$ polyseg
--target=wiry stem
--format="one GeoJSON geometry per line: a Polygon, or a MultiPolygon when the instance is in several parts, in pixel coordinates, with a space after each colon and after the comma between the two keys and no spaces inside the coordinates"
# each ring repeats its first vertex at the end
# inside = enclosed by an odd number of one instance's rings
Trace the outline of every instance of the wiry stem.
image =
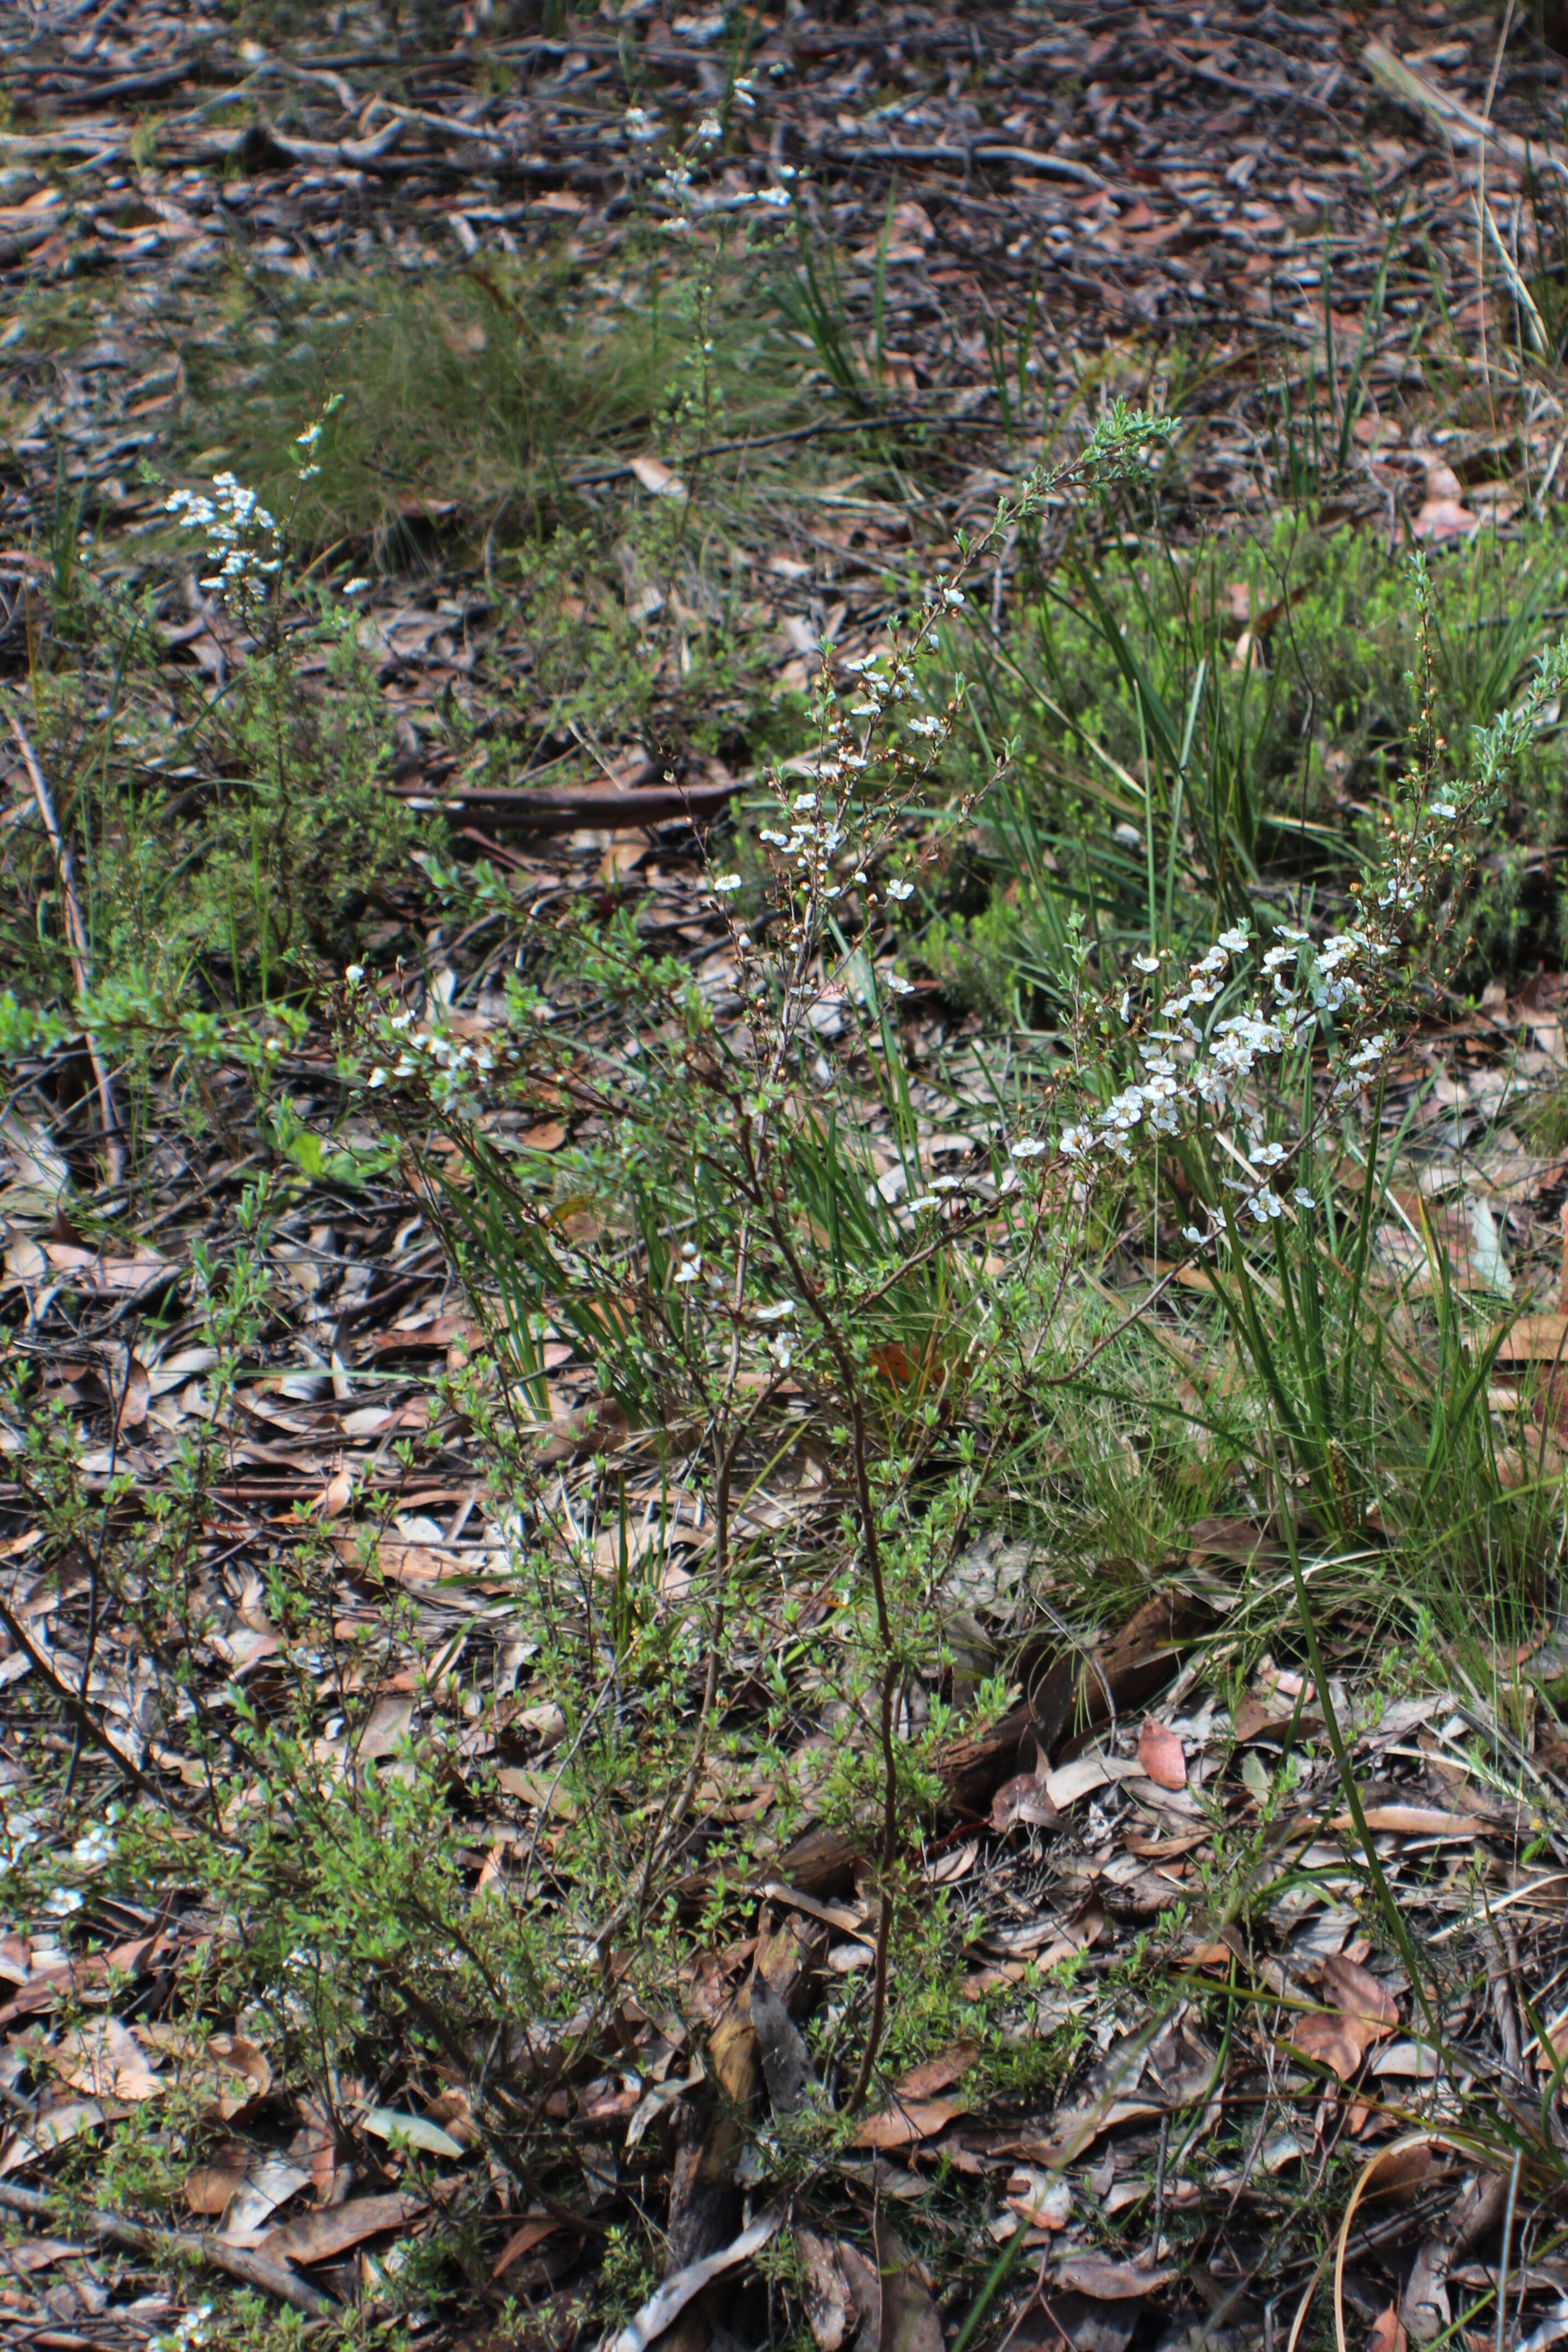
{"type": "MultiPolygon", "coordinates": [[[[85,996],[90,982],[90,942],[75,888],[74,866],[69,844],[63,837],[47,784],[21,718],[13,709],[8,712],[11,727],[22,754],[54,856],[73,980],[79,998],[85,996]]],[[[122,1182],[126,1164],[121,1129],[110,1076],[90,1029],[84,1035],[97,1092],[104,1139],[106,1171],[111,1186],[122,1182]]]]}

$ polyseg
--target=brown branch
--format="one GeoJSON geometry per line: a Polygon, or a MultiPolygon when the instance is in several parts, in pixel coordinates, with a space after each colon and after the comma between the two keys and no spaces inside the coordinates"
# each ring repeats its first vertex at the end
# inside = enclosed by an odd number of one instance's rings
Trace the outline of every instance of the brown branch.
{"type": "Polygon", "coordinates": [[[81,1693],[72,1689],[58,1672],[53,1654],[36,1641],[4,1600],[0,1600],[0,1624],[9,1635],[16,1649],[28,1658],[34,1669],[70,1712],[84,1737],[100,1748],[140,1790],[163,1806],[169,1801],[165,1793],[116,1742],[98,1718],[81,1693]]]}
{"type": "Polygon", "coordinates": [[[663,784],[619,791],[597,786],[576,788],[456,787],[443,799],[429,788],[395,788],[397,797],[415,804],[455,812],[472,810],[496,824],[517,830],[551,834],[587,827],[620,828],[719,815],[745,779],[686,786],[663,784]]]}
{"type": "Polygon", "coordinates": [[[206,2264],[272,2296],[316,2320],[333,2316],[339,2309],[332,2300],[287,2267],[258,2254],[229,2246],[211,2235],[132,2222],[115,2213],[98,2210],[80,2215],[68,2200],[0,2181],[0,2207],[37,2221],[57,2221],[147,2257],[172,2264],[192,2262],[206,2264]]]}

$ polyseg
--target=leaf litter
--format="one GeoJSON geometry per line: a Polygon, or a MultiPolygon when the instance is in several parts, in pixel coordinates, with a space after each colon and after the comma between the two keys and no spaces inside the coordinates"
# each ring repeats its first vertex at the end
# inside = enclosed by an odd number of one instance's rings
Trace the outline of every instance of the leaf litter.
{"type": "MultiPolygon", "coordinates": [[[[930,2352],[952,2336],[941,2256],[962,2267],[973,2215],[951,2201],[955,2176],[984,2201],[984,2230],[1020,2261],[997,2299],[995,2339],[1021,2346],[1272,2340],[1323,2290],[1321,2183],[1354,2168],[1364,2188],[1331,2288],[1384,2352],[1496,2305],[1523,2341],[1550,2342],[1566,2288],[1542,2168],[1563,2129],[1555,2016],[1539,2009],[1562,1971],[1563,1746],[1545,1717],[1521,1727],[1461,1682],[1383,1705],[1343,1648],[1327,1695],[1349,1754],[1363,1821],[1347,1813],[1320,1700],[1242,1645],[1227,1654],[1219,1561],[1268,1562],[1279,1531],[1237,1522],[1156,1566],[1198,1622],[1127,1612],[1054,1717],[1037,1689],[943,1759],[942,1795],[924,1831],[931,1883],[961,1926],[966,2005],[1012,2048],[1050,2053],[1049,2087],[966,2089],[974,2044],[962,2034],[887,2086],[798,2210],[773,2206],[673,2269],[606,2339],[633,2352],[786,2234],[804,2279],[803,2307],[825,2352],[845,2342],[930,2352]],[[1402,1974],[1378,1919],[1380,1872],[1429,1969],[1432,2016],[1402,1974]],[[1479,2141],[1473,2085],[1513,2121],[1479,2141]]],[[[244,1087],[218,1088],[199,1149],[170,1097],[151,1154],[159,1191],[141,1232],[81,1198],[79,1132],[38,1087],[6,1118],[5,1275],[34,1409],[71,1415],[80,1492],[132,1524],[191,1434],[213,1449],[191,1519],[201,1606],[192,1664],[242,1709],[271,1706],[303,1669],[323,1769],[395,1773],[410,1742],[489,1679],[463,1763],[518,1756],[496,1771],[505,1818],[470,1804],[472,1883],[542,1854],[557,1901],[578,1815],[556,1703],[535,1687],[509,1580],[515,1545],[448,1379],[485,1346],[451,1287],[428,1220],[395,1175],[301,1198],[273,1228],[267,1267],[276,1312],[220,1394],[217,1353],[198,1328],[191,1254],[231,1241],[255,1143],[244,1087]],[[274,1613],[268,1570],[309,1550],[330,1660],[274,1613]],[[118,1224],[96,1247],[58,1221],[118,1224]]],[[[404,2053],[376,2078],[336,2084],[332,2115],[237,2021],[200,2009],[205,1958],[243,1927],[198,1898],[134,1917],[119,1897],[62,1908],[56,1928],[0,1946],[12,2098],[0,2174],[48,2179],[65,2148],[186,2099],[237,2135],[192,2168],[181,2194],[280,2265],[333,2265],[332,2293],[375,2300],[378,2258],[447,2205],[477,2215],[538,2315],[541,2343],[598,2340],[573,2297],[588,2221],[599,2233],[645,2179],[621,2158],[652,2139],[742,2180],[742,2138],[688,2130],[710,2078],[776,2125],[809,2110],[818,2086],[803,2026],[875,1939],[859,1856],[812,1818],[813,1758],[793,1758],[789,1787],[714,1758],[697,1801],[716,1822],[752,1824],[766,1878],[738,1889],[705,1969],[658,2017],[619,2009],[612,2033],[552,2053],[548,2098],[592,2153],[580,2214],[520,2213],[517,2180],[488,2168],[466,2099],[404,2053]]],[[[1335,89],[1363,73],[1359,34],[1325,12],[1199,35],[1122,12],[973,24],[981,51],[1026,90],[1027,68],[1082,85],[1089,143],[1053,125],[1054,147],[976,148],[965,100],[922,96],[918,141],[854,113],[875,34],[827,24],[768,25],[757,64],[784,67],[769,101],[849,234],[879,230],[856,175],[898,170],[880,263],[930,292],[949,253],[956,308],[973,288],[1018,297],[1026,265],[986,223],[1061,230],[1052,300],[1067,319],[1224,330],[1211,254],[1226,211],[1247,220],[1245,334],[1360,332],[1355,313],[1314,308],[1281,206],[1306,221],[1322,203],[1300,175],[1332,180],[1348,213],[1364,183],[1320,135],[1335,89]],[[1133,124],[1155,108],[1164,121],[1158,170],[1110,168],[1133,124]],[[1250,140],[1221,174],[1215,139],[1290,104],[1289,142],[1250,140]]],[[[416,109],[331,58],[280,76],[229,48],[217,23],[121,10],[96,61],[39,27],[2,152],[22,182],[80,157],[86,202],[42,180],[7,211],[5,267],[31,277],[113,266],[130,289],[168,276],[192,300],[218,265],[222,198],[307,281],[348,187],[381,207],[412,262],[437,233],[519,232],[561,216],[614,253],[602,199],[625,173],[622,95],[584,111],[616,43],[592,30],[514,43],[527,95],[499,89],[475,109],[465,46],[434,58],[416,109]],[[173,98],[135,194],[99,184],[134,154],[129,117],[95,111],[139,75],[173,98]],[[251,65],[270,91],[258,129],[215,129],[196,100],[251,65]]],[[[1563,1060],[1561,1009],[1548,987],[1442,1033],[1441,1130],[1415,1151],[1410,1218],[1377,1236],[1378,1265],[1399,1295],[1441,1284],[1500,1299],[1550,1260],[1563,1164],[1498,1121],[1563,1060]]],[[[121,1773],[195,1788],[212,1759],[184,1751],[132,1628],[98,1622],[90,1560],[35,1560],[41,1530],[19,1478],[1,1590],[16,1715],[5,1785],[8,1840],[26,1839],[31,1740],[90,1713],[97,1754],[121,1773]]],[[[79,350],[54,393],[49,443],[22,433],[5,494],[18,536],[40,510],[57,454],[67,481],[122,524],[147,510],[111,468],[147,436],[166,378],[136,376],[154,355],[125,345],[79,350]]],[[[680,835],[504,853],[521,894],[638,887],[647,919],[689,932],[691,962],[731,1012],[722,935],[680,835]]],[[[509,685],[518,655],[490,608],[366,605],[384,683],[405,723],[486,665],[509,685]]],[[[1479,527],[1472,487],[1415,436],[1374,437],[1355,505],[1437,543],[1479,527]]],[[[1458,202],[1428,117],[1468,133],[1436,77],[1480,99],[1486,60],[1466,41],[1421,68],[1378,160],[1442,222],[1458,202]]],[[[551,1364],[531,1434],[569,1500],[587,1501],[607,1431],[582,1350],[551,1364]]],[[[901,397],[956,425],[982,410],[991,373],[921,342],[921,299],[895,299],[879,366],[901,397]]],[[[836,641],[869,641],[881,625],[847,537],[769,572],[772,617],[820,643],[823,586],[842,604],[836,641]]],[[[677,1611],[707,1532],[650,1478],[632,1497],[658,1514],[632,1540],[601,1529],[594,1574],[657,1565],[662,1606],[677,1611]]],[[[68,2288],[72,2342],[141,2340],[149,2300],[105,2299],[70,2241],[34,2236],[68,2288]]],[[[506,805],[426,756],[400,790],[488,824],[501,853],[506,805]]],[[[643,26],[643,66],[664,88],[705,87],[694,18],[643,26]]],[[[805,1549],[832,1499],[804,1484],[757,1498],[757,1527],[805,1549]]],[[[215,609],[171,652],[218,681],[243,652],[215,609]]],[[[1554,1363],[1563,1318],[1537,1313],[1512,1326],[1499,1360],[1554,1363]]],[[[326,1041],[281,1057],[306,1112],[332,1099],[326,1041]]],[[[898,509],[865,500],[859,562],[875,569],[898,544],[898,509]]],[[[622,814],[575,745],[580,833],[622,814]]],[[[681,478],[647,450],[614,460],[650,498],[682,495],[681,478]]],[[[1521,475],[1552,462],[1555,419],[1543,411],[1519,432],[1521,475]]],[[[1370,379],[1394,381],[1405,362],[1394,319],[1379,319],[1370,379]]],[[[952,514],[994,495],[995,478],[952,459],[952,514]]],[[[975,1097],[923,1096],[931,1147],[975,1097]]],[[[1516,1402],[1532,1446],[1559,1410],[1522,1389],[1516,1402]]],[[[955,27],[912,18],[900,37],[944,55],[955,27]]],[[[1555,1626],[1531,1634],[1536,1672],[1563,1671],[1555,1626]]],[[[1009,1622],[1005,1594],[964,1595],[993,1629],[1009,1622]]],[[[558,1150],[565,1119],[538,1118],[519,1139],[558,1150]]],[[[14,623],[35,558],[8,555],[14,623]]],[[[1432,27],[1401,24],[1395,51],[1416,56],[1432,27]]],[[[749,140],[741,176],[760,181],[765,142],[749,140]]]]}

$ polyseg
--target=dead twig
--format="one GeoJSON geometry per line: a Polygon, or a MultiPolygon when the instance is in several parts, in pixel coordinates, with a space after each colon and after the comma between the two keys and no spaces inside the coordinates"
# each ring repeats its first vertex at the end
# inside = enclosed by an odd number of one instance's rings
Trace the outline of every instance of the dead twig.
{"type": "Polygon", "coordinates": [[[670,822],[684,817],[717,817],[746,780],[738,778],[715,783],[635,788],[618,792],[603,788],[458,787],[440,795],[427,788],[416,791],[400,789],[397,796],[417,805],[456,810],[470,809],[488,817],[492,824],[527,832],[555,833],[586,827],[615,829],[670,822]]]}
{"type": "MultiPolygon", "coordinates": [[[[61,901],[73,979],[79,997],[86,994],[90,981],[90,945],[76,891],[71,850],[62,835],[51,796],[29,736],[18,713],[13,708],[7,714],[30,779],[34,795],[51,845],[61,901]]],[[[125,1163],[122,1132],[110,1074],[90,1031],[83,1032],[94,1078],[104,1137],[106,1168],[110,1184],[117,1186],[123,1181],[125,1163]]]]}
{"type": "Polygon", "coordinates": [[[1561,152],[1543,142],[1529,141],[1492,125],[1487,113],[1478,113],[1408,65],[1386,43],[1373,39],[1363,47],[1363,62],[1374,81],[1398,101],[1441,129],[1454,147],[1489,152],[1520,167],[1542,163],[1568,178],[1568,164],[1561,152]]]}
{"type": "Polygon", "coordinates": [[[283,2302],[312,2318],[330,2318],[338,2309],[332,2300],[284,2266],[240,2248],[228,2246],[208,2234],[166,2230],[158,2226],[133,2222],[109,2211],[76,2212],[67,2200],[0,2181],[0,2207],[37,2221],[57,2221],[153,2260],[172,2263],[195,2263],[215,2268],[283,2302]]]}

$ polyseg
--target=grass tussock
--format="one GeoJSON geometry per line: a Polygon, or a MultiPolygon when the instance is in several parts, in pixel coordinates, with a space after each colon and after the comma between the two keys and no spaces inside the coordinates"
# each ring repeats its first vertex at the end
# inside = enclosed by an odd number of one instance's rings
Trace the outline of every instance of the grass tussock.
{"type": "Polygon", "coordinates": [[[802,388],[803,360],[740,262],[702,273],[658,254],[641,263],[633,253],[603,277],[550,258],[512,265],[495,258],[414,281],[383,270],[340,276],[303,299],[248,279],[237,281],[224,331],[191,359],[185,440],[191,452],[221,446],[225,462],[289,514],[301,544],[319,549],[348,537],[378,541],[451,520],[520,535],[549,522],[582,522],[603,504],[602,485],[634,458],[678,467],[689,448],[788,428],[810,415],[802,388]],[[310,482],[298,484],[290,439],[318,416],[326,416],[310,482]]]}

